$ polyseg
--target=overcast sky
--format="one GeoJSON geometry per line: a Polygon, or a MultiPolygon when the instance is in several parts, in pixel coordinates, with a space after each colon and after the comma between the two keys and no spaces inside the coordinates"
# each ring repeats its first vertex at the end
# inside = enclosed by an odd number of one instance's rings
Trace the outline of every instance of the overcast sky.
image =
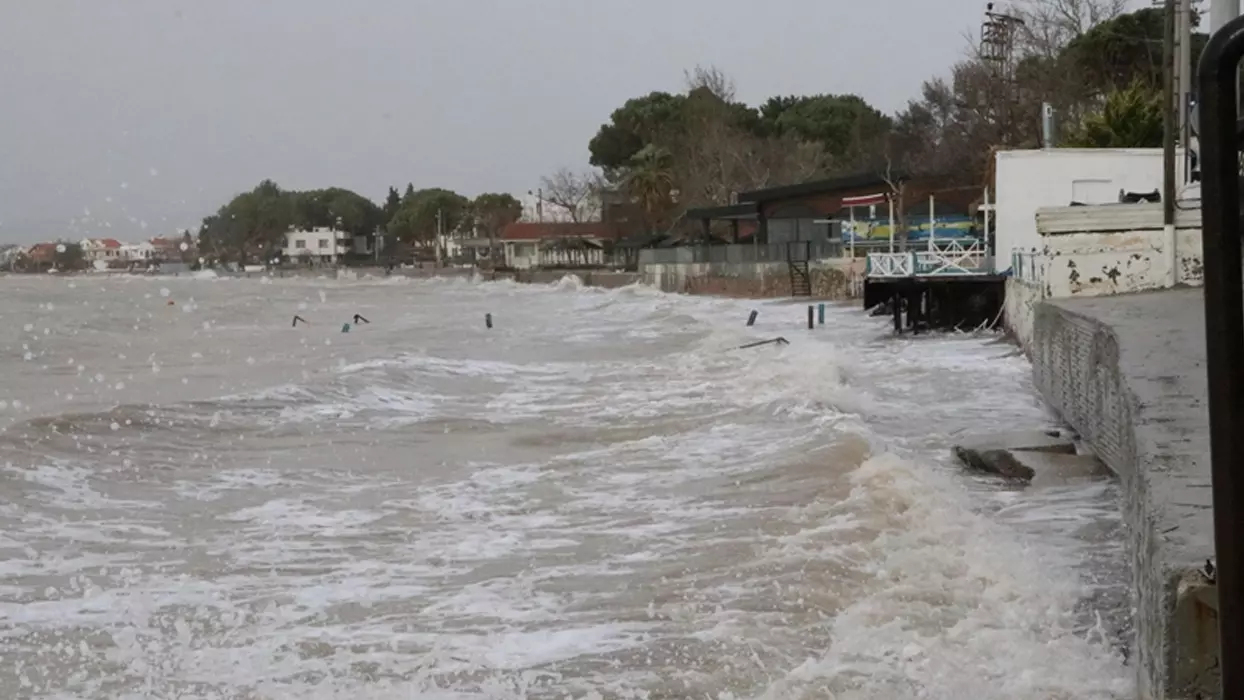
{"type": "Polygon", "coordinates": [[[236,193],[268,177],[291,189],[341,185],[380,200],[389,184],[447,187],[471,196],[482,191],[525,192],[558,167],[587,168],[587,142],[613,109],[632,96],[684,87],[684,69],[715,64],[735,80],[740,97],[753,105],[776,93],[857,93],[888,113],[902,107],[927,77],[945,72],[965,51],[982,18],[985,0],[613,0],[0,0],[0,241],[26,241],[60,235],[105,235],[134,240],[193,224],[236,193]]]}

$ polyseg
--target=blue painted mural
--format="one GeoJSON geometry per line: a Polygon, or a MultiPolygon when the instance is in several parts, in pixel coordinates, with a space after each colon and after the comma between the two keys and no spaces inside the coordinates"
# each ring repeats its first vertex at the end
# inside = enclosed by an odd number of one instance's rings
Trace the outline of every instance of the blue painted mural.
{"type": "MultiPolygon", "coordinates": [[[[929,216],[908,215],[907,220],[907,236],[909,240],[924,240],[929,238],[931,228],[935,238],[970,238],[978,235],[975,224],[971,218],[966,216],[948,216],[940,215],[935,217],[930,228],[929,216]]],[[[891,223],[887,217],[870,219],[858,219],[854,222],[842,221],[843,240],[866,241],[889,240],[891,223]]]]}

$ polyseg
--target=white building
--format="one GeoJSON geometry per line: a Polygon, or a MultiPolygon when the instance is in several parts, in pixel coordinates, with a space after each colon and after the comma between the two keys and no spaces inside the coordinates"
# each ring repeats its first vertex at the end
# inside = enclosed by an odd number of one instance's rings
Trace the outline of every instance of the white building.
{"type": "Polygon", "coordinates": [[[310,230],[292,230],[285,233],[285,243],[282,253],[288,258],[296,262],[334,264],[343,256],[349,253],[354,242],[352,237],[349,233],[331,228],[320,227],[310,230]]]}
{"type": "Polygon", "coordinates": [[[611,242],[616,241],[620,234],[616,227],[598,222],[543,222],[517,222],[506,225],[501,234],[505,266],[516,269],[526,269],[544,267],[596,267],[608,264],[609,258],[604,248],[611,242]]]}
{"type": "Polygon", "coordinates": [[[137,243],[124,243],[121,247],[121,259],[130,262],[143,262],[148,263],[155,259],[157,251],[156,246],[147,241],[137,243]]]}
{"type": "MultiPolygon", "coordinates": [[[[1039,208],[1118,203],[1120,192],[1141,193],[1160,193],[1163,186],[1163,151],[1159,148],[1111,149],[1050,148],[1046,149],[1001,151],[996,154],[996,201],[994,205],[996,238],[994,252],[995,269],[1001,273],[1011,267],[1012,254],[1016,252],[1028,253],[1043,245],[1034,216],[1039,208]]],[[[1176,151],[1176,180],[1178,189],[1182,189],[1184,160],[1182,148],[1176,151]]]]}
{"type": "Polygon", "coordinates": [[[85,260],[89,263],[106,265],[124,260],[122,253],[122,245],[119,241],[110,238],[100,239],[85,238],[80,243],[85,260]]]}

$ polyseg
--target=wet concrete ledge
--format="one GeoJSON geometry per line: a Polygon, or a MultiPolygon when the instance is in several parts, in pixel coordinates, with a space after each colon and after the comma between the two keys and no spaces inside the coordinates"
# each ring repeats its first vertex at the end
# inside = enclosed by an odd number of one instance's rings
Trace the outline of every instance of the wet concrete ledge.
{"type": "Polygon", "coordinates": [[[1204,572],[1213,552],[1203,301],[1201,289],[1180,289],[1119,296],[1050,300],[1036,306],[1030,347],[1035,383],[1046,400],[1122,481],[1135,614],[1131,662],[1136,669],[1139,698],[1217,698],[1217,592],[1204,572]]]}

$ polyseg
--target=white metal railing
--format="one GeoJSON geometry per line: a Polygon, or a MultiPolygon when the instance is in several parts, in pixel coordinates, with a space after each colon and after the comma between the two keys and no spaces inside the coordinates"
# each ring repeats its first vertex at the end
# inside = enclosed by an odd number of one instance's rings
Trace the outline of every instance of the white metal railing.
{"type": "Polygon", "coordinates": [[[1030,286],[1043,286],[1046,259],[1035,248],[1029,251],[1018,250],[1012,251],[1011,262],[1011,276],[1016,280],[1030,286]]]}
{"type": "Polygon", "coordinates": [[[965,247],[958,241],[952,241],[930,250],[915,252],[915,270],[917,275],[924,276],[951,275],[973,275],[988,272],[988,254],[982,242],[976,241],[965,247]]]}
{"type": "Polygon", "coordinates": [[[890,253],[869,253],[867,258],[866,271],[866,276],[875,278],[890,277],[912,277],[915,270],[915,254],[910,252],[898,253],[890,253]]]}

